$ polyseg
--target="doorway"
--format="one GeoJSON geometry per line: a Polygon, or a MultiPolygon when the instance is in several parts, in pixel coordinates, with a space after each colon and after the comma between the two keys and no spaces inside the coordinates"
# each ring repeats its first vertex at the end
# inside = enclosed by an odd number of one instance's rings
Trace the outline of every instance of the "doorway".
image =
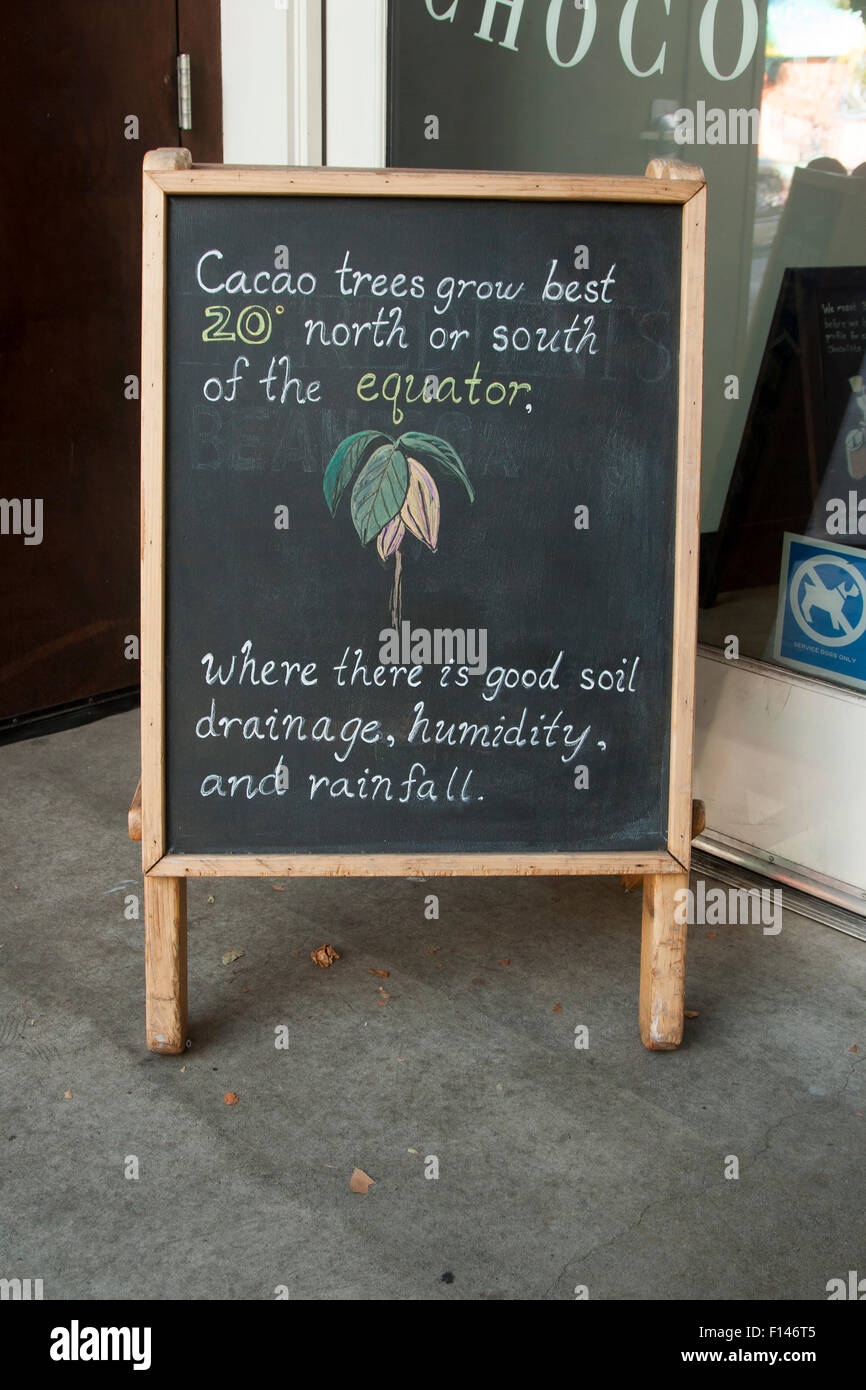
{"type": "Polygon", "coordinates": [[[141,162],[146,149],[184,143],[200,162],[222,158],[219,0],[140,0],[120,6],[115,0],[56,0],[49,6],[7,6],[1,69],[8,110],[15,113],[15,138],[3,143],[2,166],[0,361],[3,380],[0,446],[0,733],[26,732],[34,715],[97,702],[138,685],[139,417],[141,162]],[[191,129],[178,129],[177,53],[189,53],[192,82],[191,129]]]}

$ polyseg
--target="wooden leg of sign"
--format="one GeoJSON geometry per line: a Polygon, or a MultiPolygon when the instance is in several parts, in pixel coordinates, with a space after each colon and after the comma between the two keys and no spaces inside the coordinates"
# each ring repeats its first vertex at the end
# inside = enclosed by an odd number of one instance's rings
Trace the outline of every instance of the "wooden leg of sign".
{"type": "Polygon", "coordinates": [[[148,874],[144,878],[145,903],[146,1038],[149,1050],[162,1053],[177,1054],[185,1050],[187,1035],[187,944],[186,879],[154,877],[148,874]]]}
{"type": "MultiPolygon", "coordinates": [[[[644,879],[639,1018],[641,1038],[646,1047],[653,1050],[670,1050],[680,1045],[683,1034],[686,942],[686,923],[676,921],[676,890],[688,889],[688,874],[647,875],[644,879]]],[[[681,907],[679,915],[686,916],[681,907]]]]}

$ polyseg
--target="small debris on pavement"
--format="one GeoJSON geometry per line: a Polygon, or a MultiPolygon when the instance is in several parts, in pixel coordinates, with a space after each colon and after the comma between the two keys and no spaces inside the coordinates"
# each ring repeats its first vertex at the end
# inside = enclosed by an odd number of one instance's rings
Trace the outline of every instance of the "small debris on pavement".
{"type": "Polygon", "coordinates": [[[351,1192],[360,1195],[367,1195],[371,1186],[375,1185],[375,1180],[356,1166],[351,1175],[349,1186],[351,1192]]]}
{"type": "Polygon", "coordinates": [[[340,956],[329,943],[324,945],[311,952],[311,960],[316,964],[322,968],[328,968],[335,961],[340,959],[340,956]]]}

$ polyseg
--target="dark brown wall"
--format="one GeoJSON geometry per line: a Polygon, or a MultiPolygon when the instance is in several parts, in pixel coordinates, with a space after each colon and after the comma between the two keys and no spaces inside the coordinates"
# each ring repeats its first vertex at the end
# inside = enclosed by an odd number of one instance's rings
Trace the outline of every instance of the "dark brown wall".
{"type": "Polygon", "coordinates": [[[198,159],[220,160],[219,0],[181,0],[179,20],[177,1],[56,0],[49,6],[5,7],[0,68],[6,108],[13,118],[0,158],[3,193],[0,232],[0,498],[43,499],[42,544],[25,545],[23,535],[0,534],[0,720],[136,684],[139,664],[124,658],[124,638],[138,631],[139,405],[124,396],[125,377],[139,374],[141,157],[148,148],[178,143],[175,64],[179,29],[193,56],[197,126],[185,139],[198,159]],[[125,139],[125,117],[138,117],[138,139],[125,139]]]}

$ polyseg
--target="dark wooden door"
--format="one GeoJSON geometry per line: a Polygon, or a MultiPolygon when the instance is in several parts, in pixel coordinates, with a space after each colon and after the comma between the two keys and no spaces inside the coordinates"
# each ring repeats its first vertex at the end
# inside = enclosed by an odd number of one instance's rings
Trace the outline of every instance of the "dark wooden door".
{"type": "Polygon", "coordinates": [[[0,402],[0,722],[133,686],[138,680],[138,662],[125,654],[138,631],[139,407],[134,381],[139,375],[141,159],[147,148],[185,143],[199,161],[221,159],[221,121],[219,0],[53,0],[49,6],[5,6],[0,60],[5,106],[12,123],[0,155],[3,195],[0,201],[0,402]],[[179,133],[175,74],[178,43],[193,55],[193,130],[179,133]]]}

